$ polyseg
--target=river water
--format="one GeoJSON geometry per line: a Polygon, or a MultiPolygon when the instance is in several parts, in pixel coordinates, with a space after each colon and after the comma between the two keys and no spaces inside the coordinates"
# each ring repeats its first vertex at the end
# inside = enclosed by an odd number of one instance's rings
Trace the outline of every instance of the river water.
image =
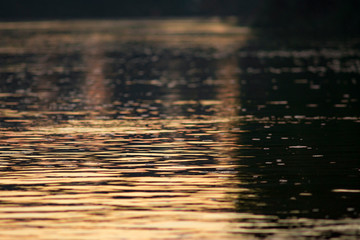
{"type": "Polygon", "coordinates": [[[168,19],[164,20],[107,20],[12,22],[0,22],[0,239],[7,239],[317,239],[356,239],[360,237],[360,141],[360,110],[359,106],[360,80],[359,40],[314,40],[255,38],[249,28],[232,26],[215,19],[168,19]]]}

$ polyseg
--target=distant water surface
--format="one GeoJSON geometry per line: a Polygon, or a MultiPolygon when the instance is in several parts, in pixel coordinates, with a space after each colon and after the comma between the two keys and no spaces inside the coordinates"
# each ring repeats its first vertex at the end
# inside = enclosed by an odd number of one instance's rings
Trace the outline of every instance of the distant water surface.
{"type": "Polygon", "coordinates": [[[237,27],[212,19],[174,19],[170,20],[66,21],[0,22],[0,239],[356,239],[360,237],[359,203],[360,199],[360,140],[359,84],[360,62],[359,42],[338,40],[274,43],[273,39],[256,39],[247,27],[237,27]]]}

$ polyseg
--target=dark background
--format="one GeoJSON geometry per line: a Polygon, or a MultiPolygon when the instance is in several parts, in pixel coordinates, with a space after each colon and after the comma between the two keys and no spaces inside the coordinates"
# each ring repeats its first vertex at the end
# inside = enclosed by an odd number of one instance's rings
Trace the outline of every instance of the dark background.
{"type": "Polygon", "coordinates": [[[245,24],[260,28],[264,28],[278,31],[297,32],[313,32],[317,31],[326,32],[332,32],[338,34],[358,34],[360,31],[360,0],[308,0],[170,0],[133,0],[129,1],[113,0],[15,0],[3,1],[0,2],[0,20],[9,20],[68,19],[91,18],[129,18],[168,17],[191,16],[238,16],[240,24],[245,24]]]}

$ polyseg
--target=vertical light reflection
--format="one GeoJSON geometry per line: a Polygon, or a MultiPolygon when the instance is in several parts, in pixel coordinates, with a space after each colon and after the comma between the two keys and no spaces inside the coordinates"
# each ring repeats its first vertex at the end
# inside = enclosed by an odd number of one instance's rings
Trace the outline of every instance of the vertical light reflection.
{"type": "Polygon", "coordinates": [[[104,73],[105,69],[105,59],[103,45],[104,45],[104,41],[103,37],[99,34],[91,34],[88,40],[86,41],[84,50],[83,57],[85,68],[85,77],[83,86],[84,102],[87,107],[91,109],[99,110],[103,110],[106,105],[110,103],[112,93],[110,89],[108,89],[107,84],[104,73]]]}
{"type": "Polygon", "coordinates": [[[240,137],[239,134],[242,130],[238,126],[238,121],[237,119],[239,111],[240,106],[239,97],[240,92],[239,77],[239,70],[237,58],[234,55],[223,60],[219,61],[217,70],[216,74],[220,82],[218,89],[216,98],[222,100],[219,110],[216,115],[225,118],[226,120],[222,127],[227,130],[222,134],[218,135],[219,139],[218,142],[222,144],[218,151],[221,151],[225,153],[223,154],[229,156],[227,160],[236,161],[235,159],[231,159],[230,156],[234,156],[234,152],[237,147],[238,138],[240,137]]]}

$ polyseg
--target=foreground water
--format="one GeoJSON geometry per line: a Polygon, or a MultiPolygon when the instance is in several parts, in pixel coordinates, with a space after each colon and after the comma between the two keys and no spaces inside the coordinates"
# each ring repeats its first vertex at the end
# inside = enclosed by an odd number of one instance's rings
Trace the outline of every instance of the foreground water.
{"type": "Polygon", "coordinates": [[[259,42],[250,35],[249,29],[226,25],[215,20],[184,19],[180,20],[122,21],[81,21],[10,23],[0,23],[0,132],[0,239],[332,239],[355,239],[360,237],[359,203],[360,199],[359,156],[360,150],[359,73],[359,41],[306,41],[299,44],[271,44],[268,39],[259,42]]]}

